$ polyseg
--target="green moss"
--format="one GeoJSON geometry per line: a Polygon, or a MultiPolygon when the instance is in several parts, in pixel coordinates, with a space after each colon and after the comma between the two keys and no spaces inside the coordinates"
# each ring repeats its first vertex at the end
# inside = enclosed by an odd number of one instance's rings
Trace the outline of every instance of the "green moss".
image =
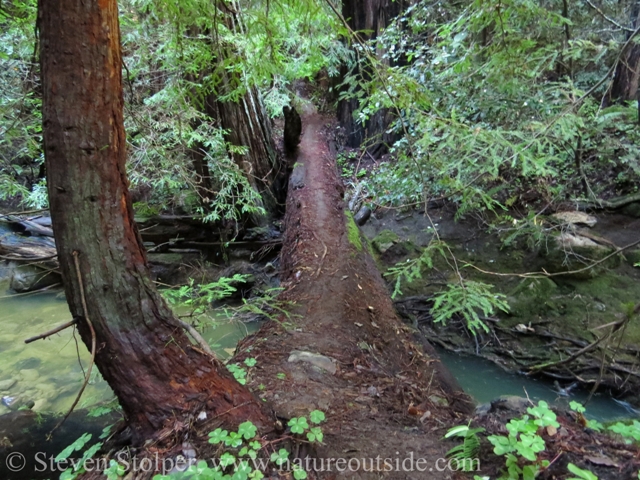
{"type": "Polygon", "coordinates": [[[345,212],[346,218],[347,233],[349,241],[357,250],[359,252],[363,251],[363,247],[360,235],[360,231],[354,220],[353,215],[348,211],[345,212]]]}
{"type": "Polygon", "coordinates": [[[396,243],[400,242],[400,237],[394,232],[390,230],[383,230],[372,240],[373,247],[380,253],[384,253],[396,243]]]}
{"type": "Polygon", "coordinates": [[[640,249],[636,249],[638,250],[633,250],[625,252],[624,255],[629,265],[633,266],[638,263],[640,263],[640,249]]]}
{"type": "Polygon", "coordinates": [[[558,287],[550,278],[530,278],[522,280],[508,295],[512,315],[519,317],[548,314],[557,314],[557,306],[552,297],[557,293],[558,287]]]}

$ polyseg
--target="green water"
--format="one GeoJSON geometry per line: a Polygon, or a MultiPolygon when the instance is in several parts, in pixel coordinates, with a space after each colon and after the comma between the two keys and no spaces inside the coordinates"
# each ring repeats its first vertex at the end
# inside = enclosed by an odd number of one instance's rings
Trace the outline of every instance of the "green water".
{"type": "MultiPolygon", "coordinates": [[[[78,357],[86,369],[90,354],[76,333],[76,342],[71,327],[46,339],[27,344],[23,343],[25,339],[45,332],[70,320],[71,318],[66,301],[60,292],[46,292],[23,295],[13,295],[9,293],[7,284],[0,284],[0,397],[10,397],[18,399],[11,406],[30,401],[36,402],[33,411],[66,412],[73,402],[84,379],[84,373],[79,363],[78,357]]],[[[203,336],[221,357],[227,357],[240,339],[258,328],[257,323],[247,324],[231,320],[220,314],[212,324],[203,330],[203,336]]],[[[112,399],[113,393],[94,367],[92,378],[79,403],[79,408],[86,407],[112,399]]],[[[10,410],[0,403],[0,416],[10,410]]]]}
{"type": "MultiPolygon", "coordinates": [[[[478,357],[458,355],[438,349],[438,353],[442,361],[456,378],[463,389],[479,403],[486,403],[501,395],[514,395],[524,397],[528,396],[532,401],[546,400],[549,404],[568,408],[568,402],[573,400],[583,402],[587,399],[589,392],[580,390],[572,392],[572,397],[561,397],[554,390],[552,384],[522,375],[511,374],[506,372],[491,362],[478,357]]],[[[611,421],[616,419],[637,417],[639,415],[613,400],[609,395],[596,393],[587,405],[586,412],[587,417],[601,421],[611,421]]]]}

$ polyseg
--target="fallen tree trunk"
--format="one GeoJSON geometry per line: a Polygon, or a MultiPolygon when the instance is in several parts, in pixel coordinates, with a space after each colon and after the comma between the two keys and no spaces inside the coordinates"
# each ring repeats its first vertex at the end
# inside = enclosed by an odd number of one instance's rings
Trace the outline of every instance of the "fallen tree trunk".
{"type": "MultiPolygon", "coordinates": [[[[444,455],[443,446],[438,441],[442,434],[427,434],[461,412],[468,413],[473,405],[440,363],[431,347],[425,341],[426,349],[412,340],[413,331],[398,319],[386,287],[371,255],[368,244],[351,217],[345,213],[342,185],[321,133],[327,119],[308,111],[303,120],[305,131],[291,178],[287,202],[286,227],[282,256],[283,299],[294,303],[291,317],[267,324],[259,333],[244,340],[239,347],[238,358],[257,357],[259,367],[251,379],[251,387],[263,389],[265,398],[274,404],[279,415],[285,418],[298,417],[318,408],[326,413],[325,445],[317,451],[316,470],[320,476],[328,475],[328,471],[317,468],[322,458],[403,458],[410,453],[431,463],[444,455]]],[[[385,470],[384,478],[406,478],[405,472],[385,470]]],[[[356,478],[379,478],[380,472],[364,473],[360,467],[356,478]]],[[[442,478],[438,473],[431,471],[428,478],[442,478]]]]}

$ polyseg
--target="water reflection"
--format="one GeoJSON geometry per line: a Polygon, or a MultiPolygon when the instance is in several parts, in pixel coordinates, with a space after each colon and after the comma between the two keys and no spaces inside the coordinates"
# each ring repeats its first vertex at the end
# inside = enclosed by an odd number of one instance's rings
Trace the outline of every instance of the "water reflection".
{"type": "MultiPolygon", "coordinates": [[[[589,392],[577,389],[573,390],[570,397],[560,396],[554,389],[553,384],[520,375],[510,374],[488,361],[478,357],[459,355],[441,350],[437,350],[442,361],[456,378],[463,389],[480,403],[486,403],[501,395],[529,396],[534,402],[544,400],[551,404],[567,407],[571,400],[583,402],[587,399],[589,392]]],[[[587,417],[601,421],[608,421],[636,416],[623,404],[602,393],[596,393],[588,404],[586,412],[587,417]]]]}

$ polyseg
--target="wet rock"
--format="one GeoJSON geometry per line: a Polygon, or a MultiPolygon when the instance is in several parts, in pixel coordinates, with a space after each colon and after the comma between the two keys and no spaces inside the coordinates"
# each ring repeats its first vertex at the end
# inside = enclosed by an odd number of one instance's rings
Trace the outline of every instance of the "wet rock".
{"type": "Polygon", "coordinates": [[[640,202],[636,202],[628,204],[624,207],[623,207],[621,211],[626,215],[637,218],[640,218],[640,202]]]}
{"type": "Polygon", "coordinates": [[[585,269],[583,268],[605,258],[614,251],[610,246],[600,245],[592,239],[575,233],[565,232],[555,237],[555,241],[549,242],[540,252],[540,263],[537,267],[551,273],[576,271],[563,277],[582,280],[586,280],[597,276],[608,270],[617,268],[621,261],[619,255],[615,255],[591,268],[585,269]]]}
{"type": "Polygon", "coordinates": [[[531,405],[530,401],[526,398],[512,395],[503,395],[498,397],[490,402],[491,407],[489,411],[492,412],[501,410],[504,411],[512,412],[519,415],[525,413],[531,405]]]}
{"type": "Polygon", "coordinates": [[[639,263],[640,263],[640,249],[638,249],[634,250],[628,251],[624,253],[626,261],[629,265],[633,266],[639,263]]]}
{"type": "Polygon", "coordinates": [[[46,399],[50,399],[55,397],[58,393],[55,386],[50,383],[41,383],[36,385],[36,389],[38,390],[40,396],[46,399]]]}
{"type": "Polygon", "coordinates": [[[0,381],[0,392],[5,391],[7,391],[16,384],[17,380],[12,378],[11,379],[0,381]]]}
{"type": "Polygon", "coordinates": [[[38,411],[44,411],[49,410],[49,403],[47,399],[39,399],[34,402],[34,403],[31,409],[31,410],[38,411]]]}
{"type": "Polygon", "coordinates": [[[33,369],[37,368],[42,364],[42,360],[36,357],[30,357],[25,359],[24,359],[17,362],[14,367],[16,370],[29,369],[33,369]]]}
{"type": "Polygon", "coordinates": [[[200,254],[188,253],[149,253],[148,256],[150,268],[153,278],[157,281],[171,285],[186,283],[192,268],[189,266],[195,264],[200,260],[200,254]]]}
{"type": "Polygon", "coordinates": [[[29,400],[28,397],[22,395],[20,396],[4,396],[0,399],[0,403],[12,411],[22,410],[27,409],[32,409],[35,403],[33,400],[29,400]]]}
{"type": "Polygon", "coordinates": [[[511,313],[516,316],[529,317],[532,315],[540,315],[557,310],[557,306],[553,298],[559,288],[554,281],[548,278],[528,278],[521,281],[509,295],[509,301],[511,313]]]}
{"type": "Polygon", "coordinates": [[[372,213],[372,209],[367,206],[362,206],[359,210],[354,217],[354,220],[357,225],[362,226],[368,221],[372,213]]]}
{"type": "Polygon", "coordinates": [[[29,291],[38,290],[57,283],[61,283],[61,279],[58,274],[47,270],[44,270],[34,265],[17,265],[13,271],[10,282],[10,288],[16,292],[20,293],[29,291]]]}
{"type": "Polygon", "coordinates": [[[304,351],[292,351],[288,359],[288,363],[299,363],[297,362],[307,363],[326,371],[331,374],[335,374],[337,370],[335,359],[322,355],[304,351]]]}
{"type": "MultiPolygon", "coordinates": [[[[15,472],[8,470],[4,460],[0,462],[0,479],[8,479],[27,478],[33,480],[58,478],[60,472],[52,472],[50,468],[44,469],[42,463],[35,459],[53,458],[85,432],[92,434],[92,441],[86,445],[85,449],[97,442],[98,438],[104,427],[118,420],[119,414],[111,414],[101,417],[87,417],[87,410],[80,410],[74,411],[63,425],[58,428],[53,436],[49,436],[52,429],[60,420],[60,416],[44,413],[40,414],[30,410],[21,410],[0,416],[0,459],[4,459],[10,452],[20,452],[26,460],[26,464],[19,477],[15,472]]],[[[78,458],[82,456],[82,451],[77,452],[78,458]]]]}
{"type": "Polygon", "coordinates": [[[484,417],[485,416],[491,411],[491,403],[485,403],[477,406],[475,410],[475,415],[480,417],[484,417]]]}
{"type": "Polygon", "coordinates": [[[398,235],[390,230],[383,230],[372,240],[372,244],[376,251],[377,251],[381,254],[383,254],[389,250],[394,244],[399,243],[400,239],[398,235]]]}
{"type": "Polygon", "coordinates": [[[563,212],[559,212],[550,216],[563,223],[573,225],[585,225],[589,227],[592,227],[596,225],[597,221],[596,217],[587,214],[583,212],[577,211],[567,211],[563,212]]]}
{"type": "Polygon", "coordinates": [[[435,395],[431,395],[430,394],[429,399],[433,404],[440,406],[445,407],[449,406],[449,402],[445,398],[435,395]]]}

